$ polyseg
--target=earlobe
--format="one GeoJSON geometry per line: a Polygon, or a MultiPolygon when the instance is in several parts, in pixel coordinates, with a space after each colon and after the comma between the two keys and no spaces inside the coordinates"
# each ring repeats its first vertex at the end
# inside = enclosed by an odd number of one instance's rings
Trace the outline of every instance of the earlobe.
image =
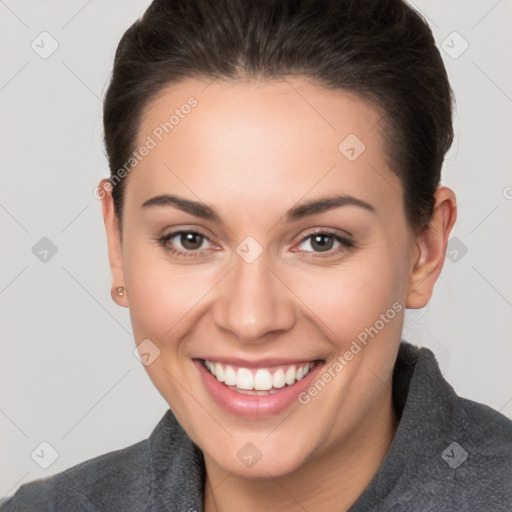
{"type": "Polygon", "coordinates": [[[115,287],[115,286],[111,288],[111,296],[114,302],[121,306],[127,307],[122,299],[125,295],[125,288],[122,286],[115,287]]]}
{"type": "Polygon", "coordinates": [[[122,247],[119,220],[115,212],[114,201],[112,195],[112,185],[109,179],[106,178],[101,180],[98,186],[98,191],[101,202],[102,212],[107,238],[108,253],[112,279],[111,297],[117,304],[123,307],[128,307],[127,302],[127,295],[124,286],[124,273],[122,247]],[[122,288],[122,293],[119,292],[122,288]]]}
{"type": "Polygon", "coordinates": [[[418,309],[426,306],[432,296],[434,287],[443,267],[445,258],[449,235],[456,220],[456,197],[452,190],[446,187],[439,187],[435,194],[435,207],[429,225],[421,232],[417,236],[415,245],[416,249],[414,256],[406,301],[406,307],[412,309],[418,309]]]}

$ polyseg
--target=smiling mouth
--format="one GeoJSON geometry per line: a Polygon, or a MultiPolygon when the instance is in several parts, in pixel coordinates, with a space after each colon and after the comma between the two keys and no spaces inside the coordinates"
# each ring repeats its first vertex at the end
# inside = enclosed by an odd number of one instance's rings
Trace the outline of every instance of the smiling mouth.
{"type": "Polygon", "coordinates": [[[316,364],[321,364],[320,360],[291,364],[282,365],[271,368],[246,368],[228,364],[201,359],[201,363],[215,378],[218,382],[222,383],[228,388],[241,394],[258,395],[262,396],[276,393],[285,388],[289,388],[304,378],[316,364]]]}

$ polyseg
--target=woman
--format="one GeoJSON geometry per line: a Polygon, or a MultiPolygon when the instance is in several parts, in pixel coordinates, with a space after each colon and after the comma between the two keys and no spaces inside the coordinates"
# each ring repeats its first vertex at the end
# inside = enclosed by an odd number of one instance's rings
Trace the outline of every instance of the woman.
{"type": "Polygon", "coordinates": [[[147,440],[84,462],[50,478],[25,484],[0,510],[179,511],[345,511],[510,510],[512,506],[512,421],[486,406],[458,397],[443,377],[432,352],[401,339],[405,308],[420,309],[429,302],[446,254],[447,241],[457,216],[454,191],[439,185],[443,159],[452,142],[452,96],[445,69],[427,24],[401,0],[219,0],[155,1],[121,39],[104,105],[104,131],[111,176],[99,183],[113,283],[112,297],[120,306],[129,308],[136,344],[148,376],[171,407],[147,440]]]}

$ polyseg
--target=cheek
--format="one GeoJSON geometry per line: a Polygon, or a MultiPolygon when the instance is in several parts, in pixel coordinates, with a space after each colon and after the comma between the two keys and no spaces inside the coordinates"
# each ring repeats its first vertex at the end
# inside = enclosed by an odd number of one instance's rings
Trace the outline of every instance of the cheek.
{"type": "Polygon", "coordinates": [[[125,276],[131,320],[137,340],[141,337],[159,340],[169,339],[174,333],[175,326],[180,323],[179,331],[184,330],[182,322],[186,323],[187,315],[200,303],[201,299],[209,288],[208,284],[211,279],[206,273],[208,265],[177,265],[161,250],[152,246],[144,247],[134,244],[132,248],[128,243],[125,260],[125,276]]]}
{"type": "Polygon", "coordinates": [[[321,321],[327,328],[329,337],[337,339],[340,345],[348,344],[366,328],[375,324],[382,314],[395,317],[394,310],[389,312],[395,302],[403,303],[404,275],[404,266],[393,244],[388,244],[366,249],[358,254],[354,253],[346,262],[334,268],[322,270],[318,272],[304,272],[296,282],[301,284],[297,293],[315,314],[317,323],[321,321]]]}
{"type": "Polygon", "coordinates": [[[190,408],[190,404],[179,383],[192,378],[186,373],[191,371],[185,363],[186,359],[181,341],[186,334],[194,329],[196,308],[201,304],[201,299],[212,286],[204,275],[204,270],[198,270],[198,266],[172,264],[164,253],[152,246],[146,247],[142,244],[133,243],[132,248],[126,243],[125,275],[130,315],[136,345],[149,338],[158,348],[160,354],[145,369],[155,387],[174,410],[182,424],[192,428],[185,412],[190,408]]]}

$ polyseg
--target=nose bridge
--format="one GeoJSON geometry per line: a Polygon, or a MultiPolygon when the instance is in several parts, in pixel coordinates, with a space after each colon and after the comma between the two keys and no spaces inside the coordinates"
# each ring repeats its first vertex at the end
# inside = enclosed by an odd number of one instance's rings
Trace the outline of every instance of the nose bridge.
{"type": "Polygon", "coordinates": [[[280,330],[285,331],[293,325],[294,319],[294,309],[285,285],[276,275],[266,254],[262,253],[254,259],[255,247],[250,245],[243,246],[243,242],[238,248],[233,260],[234,267],[225,280],[222,290],[215,302],[213,314],[215,323],[218,327],[229,331],[241,341],[254,342],[265,339],[267,333],[280,330]]]}

